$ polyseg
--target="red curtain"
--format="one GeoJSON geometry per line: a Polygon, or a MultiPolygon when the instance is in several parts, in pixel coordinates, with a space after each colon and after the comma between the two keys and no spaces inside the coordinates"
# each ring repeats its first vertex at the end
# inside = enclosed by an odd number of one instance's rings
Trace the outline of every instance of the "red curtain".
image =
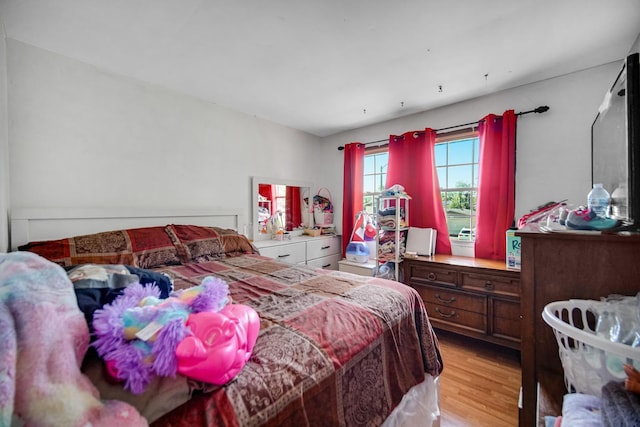
{"type": "Polygon", "coordinates": [[[302,221],[301,204],[301,198],[300,187],[287,185],[286,188],[285,198],[286,202],[285,225],[285,230],[292,230],[300,225],[302,221]]]}
{"type": "Polygon", "coordinates": [[[344,172],[343,195],[342,228],[342,248],[343,258],[346,254],[346,249],[354,226],[356,214],[363,210],[363,182],[365,145],[355,142],[344,145],[344,172]]]}
{"type": "Polygon", "coordinates": [[[508,110],[501,116],[490,114],[481,120],[478,127],[480,152],[476,227],[475,256],[479,258],[505,260],[506,242],[505,232],[513,224],[515,211],[515,156],[516,116],[513,110],[508,110]]]}
{"type": "MultiPolygon", "coordinates": [[[[258,191],[260,195],[264,197],[269,201],[270,201],[269,206],[270,216],[274,213],[276,209],[276,199],[275,186],[268,184],[259,184],[258,191]]],[[[265,204],[261,206],[266,206],[265,204]]]]}
{"type": "Polygon", "coordinates": [[[402,185],[407,193],[412,198],[409,203],[409,225],[414,227],[433,228],[437,230],[436,253],[451,254],[451,247],[448,234],[448,229],[441,198],[435,162],[434,150],[436,134],[432,129],[428,128],[423,132],[408,132],[400,136],[391,135],[389,142],[389,161],[386,184],[387,188],[396,184],[402,185]]]}

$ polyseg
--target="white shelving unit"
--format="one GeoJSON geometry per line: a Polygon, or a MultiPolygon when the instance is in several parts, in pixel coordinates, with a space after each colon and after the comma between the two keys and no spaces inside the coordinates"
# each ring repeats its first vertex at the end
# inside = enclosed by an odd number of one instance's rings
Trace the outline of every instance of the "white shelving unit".
{"type": "Polygon", "coordinates": [[[390,196],[379,196],[377,204],[377,221],[379,229],[386,233],[390,232],[394,233],[393,246],[393,257],[384,256],[380,256],[383,247],[380,242],[380,235],[378,232],[377,239],[376,252],[378,270],[383,262],[390,262],[394,263],[394,272],[395,280],[398,281],[399,277],[399,264],[403,259],[403,253],[401,250],[402,232],[406,233],[409,227],[409,202],[410,198],[406,195],[394,195],[390,196]],[[393,217],[393,226],[385,225],[388,221],[384,220],[393,217]],[[391,214],[394,209],[396,211],[391,214]]]}

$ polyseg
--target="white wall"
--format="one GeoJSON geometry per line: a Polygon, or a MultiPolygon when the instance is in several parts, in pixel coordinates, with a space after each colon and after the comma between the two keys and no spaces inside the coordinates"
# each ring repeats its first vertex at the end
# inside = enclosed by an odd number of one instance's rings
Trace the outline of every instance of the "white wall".
{"type": "MultiPolygon", "coordinates": [[[[472,100],[320,139],[313,136],[142,82],[104,72],[92,66],[9,39],[6,44],[10,126],[8,140],[10,156],[9,181],[9,208],[32,207],[224,207],[241,209],[248,223],[251,212],[250,177],[254,175],[308,181],[329,189],[335,199],[337,224],[341,218],[343,154],[337,147],[351,141],[370,141],[428,126],[438,128],[474,121],[491,112],[499,114],[508,109],[523,111],[547,104],[552,108],[546,114],[522,116],[518,122],[516,217],[547,201],[565,199],[573,203],[584,203],[590,186],[590,126],[605,92],[615,78],[620,64],[615,63],[489,95],[472,100]]],[[[3,67],[0,59],[0,95],[4,89],[2,82],[3,67]]],[[[7,113],[0,110],[0,120],[7,122],[7,113]]],[[[0,226],[0,245],[5,243],[0,226]]]]}
{"type": "Polygon", "coordinates": [[[8,249],[8,207],[9,167],[8,128],[7,91],[6,45],[5,40],[4,27],[0,24],[0,252],[6,252],[8,249]]]}
{"type": "Polygon", "coordinates": [[[640,52],[640,34],[639,34],[632,46],[629,52],[630,54],[640,52]]]}
{"type": "Polygon", "coordinates": [[[322,169],[316,160],[321,150],[320,138],[142,82],[102,71],[92,66],[7,38],[8,85],[11,125],[9,132],[10,164],[10,207],[113,207],[188,208],[211,207],[240,209],[247,224],[251,214],[251,175],[319,182],[322,169]]]}
{"type": "Polygon", "coordinates": [[[366,142],[387,138],[391,134],[401,134],[407,131],[423,129],[429,127],[436,129],[475,121],[490,113],[502,114],[505,110],[526,111],[542,105],[548,105],[551,110],[542,114],[531,114],[519,117],[517,124],[516,189],[516,218],[546,202],[566,199],[573,204],[586,204],[586,197],[591,187],[591,143],[590,128],[605,93],[614,81],[622,62],[618,62],[492,94],[471,100],[325,138],[323,157],[331,169],[326,172],[327,185],[336,190],[334,195],[341,207],[343,154],[337,147],[353,141],[366,142]]]}

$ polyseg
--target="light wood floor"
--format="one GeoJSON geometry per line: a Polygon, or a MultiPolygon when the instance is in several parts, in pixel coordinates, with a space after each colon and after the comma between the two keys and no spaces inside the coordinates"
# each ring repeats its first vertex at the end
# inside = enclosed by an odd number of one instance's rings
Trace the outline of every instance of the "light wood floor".
{"type": "Polygon", "coordinates": [[[504,347],[492,345],[484,342],[437,330],[444,364],[444,370],[440,378],[440,391],[441,427],[513,427],[518,425],[518,400],[521,381],[520,359],[519,352],[504,347]]]}

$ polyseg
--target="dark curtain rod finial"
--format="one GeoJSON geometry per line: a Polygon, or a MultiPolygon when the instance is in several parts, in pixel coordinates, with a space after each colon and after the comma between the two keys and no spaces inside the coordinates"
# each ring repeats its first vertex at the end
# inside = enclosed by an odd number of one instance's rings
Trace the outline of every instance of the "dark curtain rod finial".
{"type": "Polygon", "coordinates": [[[549,107],[547,106],[540,106],[532,110],[536,113],[543,113],[549,110],[549,107]]]}

